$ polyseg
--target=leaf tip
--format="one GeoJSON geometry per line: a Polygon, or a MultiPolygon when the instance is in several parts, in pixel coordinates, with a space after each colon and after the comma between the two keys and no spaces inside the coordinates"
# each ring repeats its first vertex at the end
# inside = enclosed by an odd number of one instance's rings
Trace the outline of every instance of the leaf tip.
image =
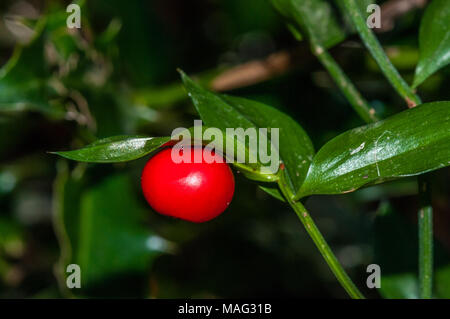
{"type": "Polygon", "coordinates": [[[64,156],[61,154],[65,152],[57,151],[46,151],[47,154],[57,155],[60,156],[64,156]]]}
{"type": "Polygon", "coordinates": [[[180,68],[176,68],[176,70],[180,75],[183,82],[183,83],[187,82],[185,81],[189,79],[189,78],[185,72],[180,68]]]}
{"type": "Polygon", "coordinates": [[[48,151],[50,152],[46,152],[53,155],[57,155],[65,158],[69,158],[66,155],[67,152],[61,151],[48,151]]]}
{"type": "Polygon", "coordinates": [[[413,83],[411,87],[414,90],[424,81],[416,74],[414,78],[413,83]]]}
{"type": "Polygon", "coordinates": [[[194,90],[200,89],[199,85],[186,74],[185,72],[178,68],[177,71],[180,73],[182,82],[184,86],[187,91],[189,96],[190,96],[191,92],[194,90]]]}
{"type": "Polygon", "coordinates": [[[185,73],[182,69],[177,67],[176,70],[179,74],[180,72],[180,76],[181,74],[182,76],[186,74],[185,73]]]}

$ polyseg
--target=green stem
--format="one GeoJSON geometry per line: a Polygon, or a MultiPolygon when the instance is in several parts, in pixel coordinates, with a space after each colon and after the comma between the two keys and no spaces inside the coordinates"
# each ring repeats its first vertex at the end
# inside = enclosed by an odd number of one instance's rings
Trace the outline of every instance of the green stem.
{"type": "Polygon", "coordinates": [[[307,232],[317,247],[330,268],[342,286],[347,292],[352,299],[364,299],[364,297],[345,271],[336,257],[331,250],[329,246],[312,219],[305,207],[298,201],[293,201],[293,195],[287,183],[284,171],[282,171],[280,175],[279,186],[281,191],[289,204],[293,209],[304,226],[307,232]]]}
{"type": "Polygon", "coordinates": [[[419,236],[419,281],[420,297],[424,299],[430,299],[432,295],[433,267],[433,212],[431,204],[431,198],[430,183],[427,175],[418,177],[419,184],[420,208],[418,214],[419,236]]]}
{"type": "Polygon", "coordinates": [[[371,123],[379,120],[373,108],[369,104],[362,96],[357,89],[343,71],[326,49],[315,41],[313,37],[310,38],[312,50],[322,64],[326,69],[349,102],[353,108],[366,123],[371,123]]]}
{"type": "MultiPolygon", "coordinates": [[[[419,278],[420,294],[421,298],[431,298],[432,294],[433,266],[433,222],[431,200],[431,194],[429,188],[429,182],[426,176],[421,176],[418,178],[419,188],[419,194],[421,202],[421,206],[418,214],[419,248],[419,278]]],[[[372,31],[367,27],[366,22],[359,8],[354,0],[342,0],[346,9],[350,14],[352,21],[365,45],[371,53],[384,74],[400,96],[404,98],[410,108],[422,103],[420,97],[414,93],[410,86],[406,83],[397,70],[392,64],[379,43],[372,31]]]]}
{"type": "Polygon", "coordinates": [[[368,28],[365,20],[355,0],[342,0],[345,8],[350,15],[352,21],[365,45],[391,84],[399,94],[407,103],[409,107],[413,107],[418,104],[421,104],[421,100],[413,91],[407,83],[406,83],[397,70],[392,64],[372,31],[368,28]]]}

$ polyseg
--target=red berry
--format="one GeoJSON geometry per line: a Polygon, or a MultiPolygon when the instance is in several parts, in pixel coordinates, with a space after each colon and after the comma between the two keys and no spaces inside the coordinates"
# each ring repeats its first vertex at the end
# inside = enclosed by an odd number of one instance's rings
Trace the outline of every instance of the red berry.
{"type": "Polygon", "coordinates": [[[203,154],[208,155],[202,147],[192,147],[191,152],[191,163],[175,163],[172,159],[171,154],[172,148],[164,149],[152,157],[146,164],[142,173],[141,182],[144,195],[147,201],[154,210],[161,214],[170,216],[194,222],[206,222],[220,215],[228,206],[232,199],[234,192],[234,176],[227,163],[208,163],[203,160],[203,154]],[[194,163],[194,158],[202,158],[201,163],[194,163]]]}

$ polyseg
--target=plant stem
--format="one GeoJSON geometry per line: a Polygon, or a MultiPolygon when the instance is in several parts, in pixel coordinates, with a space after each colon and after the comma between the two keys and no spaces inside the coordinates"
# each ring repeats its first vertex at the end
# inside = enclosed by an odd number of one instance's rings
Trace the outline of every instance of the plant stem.
{"type": "Polygon", "coordinates": [[[317,247],[330,268],[342,286],[347,292],[352,299],[364,299],[364,297],[350,278],[332,251],[307,211],[301,202],[293,200],[293,195],[286,181],[285,173],[283,170],[280,175],[279,186],[281,191],[289,204],[293,209],[304,226],[307,232],[317,247]]]}
{"type": "Polygon", "coordinates": [[[342,0],[345,8],[350,15],[351,19],[363,42],[374,58],[384,74],[391,84],[399,94],[407,103],[408,107],[413,107],[421,102],[420,98],[416,95],[407,83],[406,83],[397,70],[392,64],[372,31],[368,28],[365,20],[355,0],[342,0]]]}
{"type": "Polygon", "coordinates": [[[378,121],[379,119],[376,114],[375,111],[361,95],[357,89],[343,71],[326,49],[315,41],[313,37],[310,39],[312,51],[326,69],[349,102],[353,108],[366,123],[370,123],[378,121]]]}
{"type": "MultiPolygon", "coordinates": [[[[418,177],[419,191],[421,206],[418,215],[419,249],[419,278],[420,294],[421,298],[431,298],[432,294],[433,266],[433,222],[431,200],[431,193],[429,189],[430,184],[426,175],[418,177]]],[[[388,58],[372,31],[368,28],[361,12],[354,0],[342,0],[346,9],[350,14],[351,19],[365,45],[368,49],[386,77],[401,97],[405,99],[409,108],[415,107],[416,105],[421,104],[421,100],[419,96],[415,94],[411,88],[404,80],[388,58]]]]}
{"type": "Polygon", "coordinates": [[[307,18],[308,12],[304,12],[299,6],[298,10],[294,10],[295,19],[299,27],[303,29],[308,36],[311,47],[312,53],[318,58],[321,63],[327,70],[341,91],[354,109],[363,120],[367,123],[377,122],[379,119],[376,114],[375,109],[371,107],[367,101],[362,96],[352,82],[346,75],[330,54],[328,52],[318,36],[314,31],[316,26],[311,24],[311,21],[307,18]]]}
{"type": "Polygon", "coordinates": [[[430,299],[432,295],[433,267],[433,213],[431,203],[431,196],[429,176],[425,175],[418,178],[420,202],[420,209],[418,213],[419,237],[419,281],[420,297],[424,299],[430,299]]]}

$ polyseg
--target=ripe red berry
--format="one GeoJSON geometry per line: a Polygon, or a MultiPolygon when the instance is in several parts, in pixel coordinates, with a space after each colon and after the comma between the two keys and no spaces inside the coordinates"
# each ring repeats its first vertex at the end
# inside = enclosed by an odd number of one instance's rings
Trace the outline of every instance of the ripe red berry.
{"type": "Polygon", "coordinates": [[[211,163],[205,162],[201,156],[210,154],[200,147],[192,147],[191,152],[191,163],[175,163],[172,159],[171,154],[172,148],[168,148],[159,152],[148,161],[142,173],[141,182],[144,195],[147,201],[154,210],[161,214],[170,216],[194,222],[206,222],[220,215],[228,206],[232,199],[234,192],[234,176],[228,164],[215,162],[211,163]],[[193,158],[202,158],[201,163],[195,163],[193,158]]]}

